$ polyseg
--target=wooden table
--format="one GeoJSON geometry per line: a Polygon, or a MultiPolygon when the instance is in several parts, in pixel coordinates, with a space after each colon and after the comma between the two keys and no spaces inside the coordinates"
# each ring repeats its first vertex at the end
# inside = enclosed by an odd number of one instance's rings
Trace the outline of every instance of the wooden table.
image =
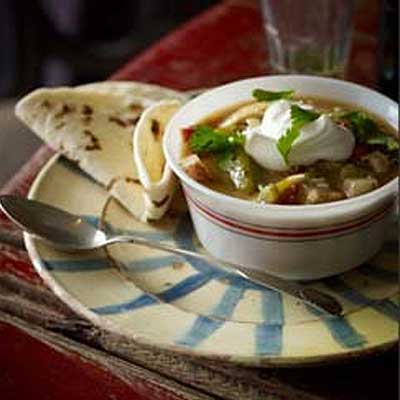
{"type": "MultiPolygon", "coordinates": [[[[4,216],[0,216],[0,308],[0,391],[2,399],[197,399],[245,399],[342,400],[397,399],[397,352],[393,350],[374,358],[353,361],[347,364],[297,369],[253,369],[204,361],[150,349],[100,329],[75,314],[46,287],[32,268],[19,236],[4,216]]],[[[165,38],[117,72],[112,79],[130,79],[153,82],[181,89],[187,89],[210,86],[247,76],[259,75],[267,72],[267,57],[259,12],[252,1],[226,1],[202,14],[165,38]]],[[[374,50],[377,46],[374,32],[376,28],[377,2],[369,1],[369,13],[358,20],[349,78],[373,86],[376,74],[374,50]]],[[[49,158],[52,152],[43,146],[32,158],[3,188],[1,192],[25,195],[40,166],[49,158]]]]}

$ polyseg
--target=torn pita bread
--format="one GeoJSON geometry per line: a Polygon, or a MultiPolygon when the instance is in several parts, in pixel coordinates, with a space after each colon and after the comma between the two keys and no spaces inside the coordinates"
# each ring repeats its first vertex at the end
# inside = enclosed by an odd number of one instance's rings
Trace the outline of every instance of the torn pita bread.
{"type": "Polygon", "coordinates": [[[50,146],[78,164],[81,169],[107,188],[135,217],[144,221],[160,218],[167,208],[160,209],[140,183],[138,172],[133,157],[132,133],[144,109],[155,104],[162,99],[176,99],[183,101],[187,98],[181,93],[154,85],[143,84],[134,82],[114,82],[110,81],[84,85],[73,88],[65,87],[46,89],[39,89],[27,95],[16,105],[16,115],[50,146]]]}
{"type": "Polygon", "coordinates": [[[156,85],[129,81],[102,81],[78,86],[74,88],[77,91],[91,92],[116,95],[123,97],[125,103],[133,108],[136,100],[140,106],[141,105],[147,107],[159,101],[167,99],[178,99],[185,101],[190,97],[185,93],[179,92],[174,90],[156,85]]]}
{"type": "Polygon", "coordinates": [[[166,164],[162,144],[164,132],[167,124],[171,118],[181,106],[183,102],[176,100],[163,100],[151,106],[144,111],[139,120],[134,130],[133,137],[133,156],[137,170],[139,180],[148,195],[153,203],[158,209],[158,213],[150,218],[158,219],[159,214],[163,214],[170,204],[175,188],[175,178],[170,167],[166,164]]]}

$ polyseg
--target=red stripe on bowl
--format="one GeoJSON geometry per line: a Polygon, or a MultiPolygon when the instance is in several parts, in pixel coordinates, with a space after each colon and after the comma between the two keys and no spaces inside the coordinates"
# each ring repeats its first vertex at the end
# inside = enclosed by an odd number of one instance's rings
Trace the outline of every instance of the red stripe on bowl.
{"type": "Polygon", "coordinates": [[[386,205],[378,210],[361,217],[342,224],[332,225],[328,228],[307,228],[294,230],[284,229],[273,227],[260,228],[259,225],[246,225],[238,221],[211,210],[191,197],[185,189],[185,194],[190,202],[200,211],[212,220],[217,221],[236,230],[249,234],[255,234],[259,236],[264,236],[284,238],[308,238],[322,236],[332,235],[340,233],[344,233],[355,229],[363,227],[363,225],[369,224],[382,217],[392,208],[393,203],[386,205]]]}

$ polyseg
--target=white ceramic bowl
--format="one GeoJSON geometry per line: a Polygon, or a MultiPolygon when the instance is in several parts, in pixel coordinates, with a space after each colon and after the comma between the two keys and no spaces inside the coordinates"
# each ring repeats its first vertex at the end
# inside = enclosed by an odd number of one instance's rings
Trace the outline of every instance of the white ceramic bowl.
{"type": "Polygon", "coordinates": [[[382,118],[397,129],[398,123],[398,105],[387,97],[365,87],[339,80],[307,76],[286,75],[254,78],[234,82],[208,91],[185,104],[168,124],[164,140],[164,148],[167,161],[182,183],[196,233],[200,241],[209,252],[218,258],[265,270],[280,277],[303,280],[315,279],[341,273],[361,264],[373,256],[381,247],[388,222],[392,216],[397,192],[398,179],[393,180],[381,188],[355,198],[326,204],[294,206],[260,204],[232,197],[213,191],[190,178],[179,165],[182,145],[181,129],[193,125],[212,112],[250,98],[253,89],[280,90],[294,89],[298,95],[321,97],[348,103],[365,109],[382,118]]]}

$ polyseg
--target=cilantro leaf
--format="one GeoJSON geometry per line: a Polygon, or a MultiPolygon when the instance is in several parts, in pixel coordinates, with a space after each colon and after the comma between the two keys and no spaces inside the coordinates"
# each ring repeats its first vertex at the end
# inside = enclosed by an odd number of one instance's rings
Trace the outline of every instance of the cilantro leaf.
{"type": "Polygon", "coordinates": [[[347,122],[357,141],[361,143],[365,143],[369,145],[379,145],[384,147],[388,151],[394,151],[399,149],[399,142],[392,136],[381,131],[375,121],[369,117],[365,112],[359,111],[355,111],[342,114],[337,118],[341,121],[347,122]]]}
{"type": "Polygon", "coordinates": [[[236,132],[230,133],[225,131],[213,129],[212,127],[205,125],[194,127],[194,131],[190,139],[190,147],[193,153],[212,152],[220,152],[234,147],[243,145],[245,140],[244,136],[240,133],[236,132]]]}
{"type": "Polygon", "coordinates": [[[253,90],[252,94],[255,99],[259,101],[271,101],[275,100],[291,98],[294,94],[294,90],[282,91],[268,91],[261,89],[256,89],[254,90],[253,90]]]}
{"type": "Polygon", "coordinates": [[[219,132],[208,126],[199,126],[195,128],[193,133],[190,139],[190,147],[193,152],[198,153],[208,151],[212,152],[217,151],[223,150],[227,148],[227,144],[226,135],[219,132]]]}
{"type": "Polygon", "coordinates": [[[340,119],[348,122],[353,133],[359,140],[365,140],[369,136],[378,130],[376,123],[363,112],[357,111],[348,112],[343,114],[340,119]]]}
{"type": "Polygon", "coordinates": [[[292,146],[294,142],[300,134],[300,130],[304,125],[317,119],[321,115],[317,113],[309,110],[306,110],[296,105],[291,105],[291,126],[287,130],[283,136],[279,139],[277,143],[277,147],[282,156],[286,163],[288,162],[288,156],[291,150],[292,146]]]}

